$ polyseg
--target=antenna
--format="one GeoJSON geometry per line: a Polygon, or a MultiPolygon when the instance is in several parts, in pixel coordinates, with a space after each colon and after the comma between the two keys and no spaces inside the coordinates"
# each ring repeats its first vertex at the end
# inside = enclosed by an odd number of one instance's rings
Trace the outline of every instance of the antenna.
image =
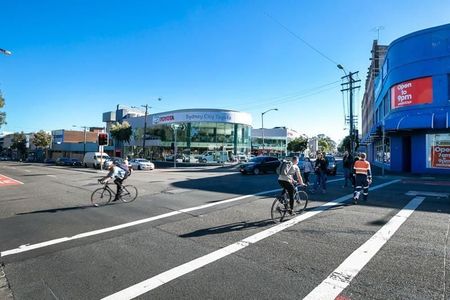
{"type": "Polygon", "coordinates": [[[380,25],[381,26],[377,26],[371,29],[372,32],[377,32],[377,40],[378,42],[379,38],[380,31],[385,29],[385,27],[380,25]]]}

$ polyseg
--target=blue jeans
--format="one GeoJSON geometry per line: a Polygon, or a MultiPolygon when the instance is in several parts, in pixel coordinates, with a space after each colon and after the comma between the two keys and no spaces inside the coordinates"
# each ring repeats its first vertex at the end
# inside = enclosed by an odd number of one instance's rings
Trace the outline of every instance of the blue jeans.
{"type": "Polygon", "coordinates": [[[320,184],[321,189],[324,191],[326,191],[326,186],[327,176],[326,172],[320,171],[318,172],[320,173],[316,173],[316,180],[314,186],[314,190],[318,191],[318,187],[320,184]]]}
{"type": "Polygon", "coordinates": [[[344,185],[345,187],[349,186],[347,184],[347,179],[352,185],[351,177],[351,173],[349,168],[343,168],[344,172],[344,185]]]}

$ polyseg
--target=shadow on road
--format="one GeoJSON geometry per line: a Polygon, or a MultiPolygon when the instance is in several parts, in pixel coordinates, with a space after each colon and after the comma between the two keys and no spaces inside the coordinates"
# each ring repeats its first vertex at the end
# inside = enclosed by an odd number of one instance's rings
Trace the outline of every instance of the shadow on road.
{"type": "Polygon", "coordinates": [[[180,235],[178,236],[183,238],[198,237],[215,234],[221,234],[236,231],[246,230],[256,228],[266,227],[275,223],[270,219],[263,220],[254,222],[246,222],[246,221],[227,224],[198,230],[188,233],[180,235]]]}
{"type": "Polygon", "coordinates": [[[61,208],[51,209],[41,210],[28,212],[22,213],[18,213],[15,215],[27,215],[31,214],[48,213],[53,213],[69,211],[76,210],[86,209],[93,208],[95,209],[96,207],[91,206],[93,205],[86,205],[84,206],[78,206],[61,208]]]}

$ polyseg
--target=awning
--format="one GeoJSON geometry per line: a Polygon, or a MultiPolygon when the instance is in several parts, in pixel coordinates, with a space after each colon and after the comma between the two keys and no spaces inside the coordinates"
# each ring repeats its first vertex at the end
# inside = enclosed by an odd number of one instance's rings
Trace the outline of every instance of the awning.
{"type": "Polygon", "coordinates": [[[384,125],[386,131],[408,130],[419,129],[434,129],[434,113],[428,113],[424,114],[405,115],[397,117],[391,118],[385,120],[384,125]]]}

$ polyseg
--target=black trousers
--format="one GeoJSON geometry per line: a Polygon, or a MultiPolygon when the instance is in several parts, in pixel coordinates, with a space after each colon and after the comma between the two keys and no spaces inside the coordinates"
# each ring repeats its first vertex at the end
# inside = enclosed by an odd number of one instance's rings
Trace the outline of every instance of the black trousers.
{"type": "Polygon", "coordinates": [[[290,202],[289,200],[290,209],[293,209],[294,199],[294,193],[295,189],[293,184],[287,181],[282,180],[278,180],[278,182],[282,188],[283,187],[286,191],[287,190],[289,196],[290,202]]]}
{"type": "Polygon", "coordinates": [[[358,198],[359,200],[359,196],[362,190],[363,195],[363,199],[366,201],[368,197],[369,184],[368,181],[368,176],[364,174],[356,174],[355,181],[355,186],[354,197],[358,198]]]}
{"type": "Polygon", "coordinates": [[[114,182],[116,185],[116,193],[115,198],[118,199],[121,193],[122,189],[122,184],[124,180],[125,179],[121,179],[117,178],[114,181],[114,182]]]}

